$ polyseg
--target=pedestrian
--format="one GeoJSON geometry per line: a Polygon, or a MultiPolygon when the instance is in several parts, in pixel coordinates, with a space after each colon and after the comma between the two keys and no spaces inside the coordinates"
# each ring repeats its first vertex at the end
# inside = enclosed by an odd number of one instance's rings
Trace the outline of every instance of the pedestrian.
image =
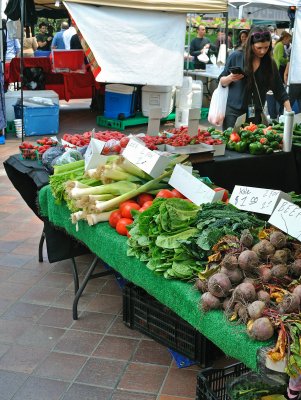
{"type": "Polygon", "coordinates": [[[291,111],[291,107],[288,96],[282,82],[275,62],[272,56],[272,40],[271,35],[267,28],[262,26],[254,26],[251,30],[244,48],[234,51],[229,57],[224,69],[219,78],[222,86],[229,86],[229,92],[227,101],[226,114],[223,125],[223,128],[233,127],[238,117],[246,113],[246,122],[261,123],[262,119],[263,108],[265,104],[267,91],[271,89],[275,97],[279,103],[283,104],[287,111],[291,111]],[[240,67],[243,73],[231,73],[230,67],[240,67]]]}
{"type": "Polygon", "coordinates": [[[207,53],[210,46],[211,45],[209,39],[205,37],[206,30],[205,26],[201,25],[199,25],[197,31],[197,37],[196,37],[191,41],[190,46],[190,55],[194,57],[194,68],[197,69],[206,69],[206,64],[203,62],[199,61],[198,56],[199,56],[203,53],[207,53]]]}
{"type": "Polygon", "coordinates": [[[68,22],[62,22],[61,25],[61,30],[54,35],[51,48],[54,49],[65,49],[65,45],[63,35],[65,31],[69,28],[69,26],[68,22]]]}
{"type": "Polygon", "coordinates": [[[285,49],[286,45],[290,44],[292,38],[291,34],[285,31],[284,30],[281,34],[280,38],[276,41],[273,52],[274,59],[277,65],[282,81],[284,78],[284,73],[288,59],[285,49]]]}
{"type": "Polygon", "coordinates": [[[14,38],[12,39],[10,38],[8,34],[7,35],[6,46],[6,50],[5,61],[9,62],[14,58],[20,56],[20,52],[21,48],[19,40],[14,38]]]}
{"type": "Polygon", "coordinates": [[[23,56],[26,57],[32,57],[34,56],[34,52],[37,50],[38,46],[36,39],[36,38],[31,35],[31,31],[30,27],[26,28],[24,28],[23,50],[23,56]],[[28,29],[28,36],[26,31],[28,29]]]}
{"type": "Polygon", "coordinates": [[[236,44],[235,49],[239,49],[246,43],[249,33],[247,30],[241,30],[238,35],[238,39],[236,44]]]}
{"type": "Polygon", "coordinates": [[[43,22],[39,24],[39,32],[36,36],[36,41],[37,39],[38,46],[37,50],[44,51],[50,51],[51,48],[52,36],[49,36],[47,32],[47,26],[45,22],[43,22]]]}
{"type": "Polygon", "coordinates": [[[72,36],[76,34],[76,30],[75,27],[71,26],[68,29],[63,32],[63,38],[66,50],[70,50],[70,44],[72,36]]]}

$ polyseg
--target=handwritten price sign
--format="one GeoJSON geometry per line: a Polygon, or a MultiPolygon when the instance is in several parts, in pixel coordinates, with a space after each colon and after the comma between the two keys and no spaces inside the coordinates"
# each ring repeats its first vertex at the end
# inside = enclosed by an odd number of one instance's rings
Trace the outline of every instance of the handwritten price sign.
{"type": "Polygon", "coordinates": [[[281,199],[290,200],[290,196],[283,192],[278,190],[264,189],[237,185],[234,189],[229,202],[239,209],[252,212],[264,214],[271,215],[273,211],[281,199]]]}
{"type": "Polygon", "coordinates": [[[122,154],[126,159],[134,164],[142,170],[150,175],[154,178],[158,177],[165,169],[169,163],[170,160],[167,157],[158,155],[158,154],[150,150],[138,141],[135,139],[130,139],[127,145],[122,154]]]}
{"type": "Polygon", "coordinates": [[[275,210],[271,216],[268,222],[273,225],[297,239],[301,242],[301,208],[294,204],[286,200],[282,199],[277,206],[275,210]]]}

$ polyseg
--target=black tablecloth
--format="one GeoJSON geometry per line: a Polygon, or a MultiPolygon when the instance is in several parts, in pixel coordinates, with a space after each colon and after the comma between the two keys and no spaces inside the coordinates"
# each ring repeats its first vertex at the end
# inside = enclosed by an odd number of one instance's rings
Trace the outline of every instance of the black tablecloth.
{"type": "Polygon", "coordinates": [[[301,150],[297,161],[295,157],[295,152],[279,152],[267,155],[256,156],[245,153],[238,153],[226,150],[225,156],[216,157],[213,162],[198,164],[194,166],[199,171],[202,176],[208,176],[214,183],[232,191],[235,185],[239,185],[279,190],[286,192],[294,191],[301,194],[301,176],[300,172],[301,162],[301,150]]]}
{"type": "Polygon", "coordinates": [[[36,161],[22,160],[19,155],[13,155],[4,162],[4,167],[8,177],[27,204],[32,210],[44,223],[44,231],[46,242],[48,258],[49,262],[55,262],[90,253],[89,249],[84,245],[80,243],[70,236],[65,233],[65,231],[56,229],[52,226],[46,218],[40,216],[37,201],[37,191],[49,183],[49,175],[46,169],[36,161]]]}

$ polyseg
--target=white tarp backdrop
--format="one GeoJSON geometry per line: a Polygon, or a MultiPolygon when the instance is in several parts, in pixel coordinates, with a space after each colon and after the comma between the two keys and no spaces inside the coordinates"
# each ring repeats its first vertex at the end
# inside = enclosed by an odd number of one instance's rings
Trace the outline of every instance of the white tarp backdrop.
{"type": "Polygon", "coordinates": [[[169,13],[110,7],[100,7],[67,2],[63,2],[71,15],[94,55],[102,71],[95,79],[100,82],[159,85],[174,85],[181,86],[183,78],[183,58],[185,41],[186,19],[186,14],[169,13]]]}
{"type": "Polygon", "coordinates": [[[301,9],[297,8],[295,16],[295,22],[294,27],[292,47],[290,61],[289,80],[288,78],[289,83],[301,83],[301,64],[300,60],[301,46],[301,9]]]}

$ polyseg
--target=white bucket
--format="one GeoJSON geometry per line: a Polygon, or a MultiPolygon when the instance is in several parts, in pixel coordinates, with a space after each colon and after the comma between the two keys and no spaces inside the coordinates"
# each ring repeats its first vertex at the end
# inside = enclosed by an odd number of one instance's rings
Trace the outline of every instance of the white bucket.
{"type": "Polygon", "coordinates": [[[181,88],[183,89],[183,93],[185,91],[187,92],[191,92],[192,88],[192,81],[193,83],[192,77],[184,76],[183,79],[183,83],[181,88]]]}
{"type": "Polygon", "coordinates": [[[143,116],[149,116],[150,109],[157,108],[161,108],[162,112],[161,118],[165,118],[173,111],[174,103],[175,87],[171,86],[146,85],[142,87],[142,112],[143,116]]]}
{"type": "Polygon", "coordinates": [[[182,93],[181,89],[177,89],[176,94],[176,107],[181,109],[192,108],[192,92],[182,93]]]}
{"type": "Polygon", "coordinates": [[[189,114],[189,109],[187,108],[176,108],[175,127],[175,128],[179,128],[183,126],[188,126],[189,114]]]}

